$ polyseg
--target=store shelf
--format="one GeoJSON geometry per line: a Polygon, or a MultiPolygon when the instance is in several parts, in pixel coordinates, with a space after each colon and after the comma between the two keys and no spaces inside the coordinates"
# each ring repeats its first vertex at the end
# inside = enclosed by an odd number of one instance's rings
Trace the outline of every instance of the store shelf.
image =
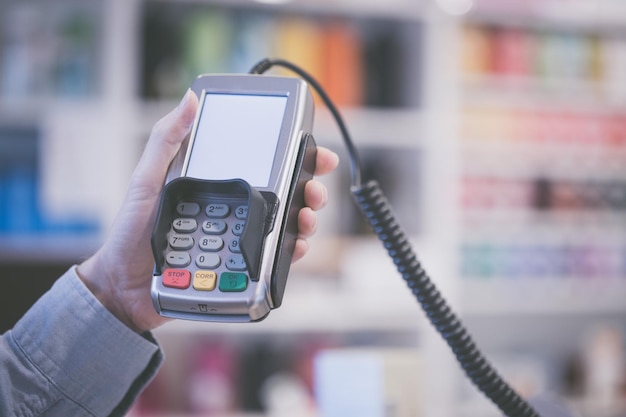
{"type": "Polygon", "coordinates": [[[22,262],[30,264],[44,264],[47,262],[64,262],[77,263],[85,259],[94,253],[102,243],[102,236],[99,234],[80,234],[64,233],[60,234],[49,233],[33,235],[23,234],[16,236],[6,236],[0,235],[0,264],[5,263],[18,263],[22,262]]]}
{"type": "MultiPolygon", "coordinates": [[[[176,2],[188,5],[210,5],[231,8],[241,8],[266,11],[279,14],[295,12],[324,15],[371,16],[378,18],[383,17],[390,17],[398,19],[422,18],[424,7],[421,1],[416,2],[411,0],[390,0],[383,3],[376,1],[342,0],[330,3],[321,3],[314,0],[297,0],[286,3],[278,3],[249,0],[184,0],[176,2]]],[[[169,4],[176,0],[142,0],[147,4],[169,4]]]]}
{"type": "MultiPolygon", "coordinates": [[[[622,127],[625,115],[622,62],[624,13],[614,2],[571,2],[537,1],[500,3],[477,0],[476,7],[460,24],[459,66],[455,81],[461,122],[458,136],[459,172],[458,287],[464,296],[459,299],[463,318],[476,333],[479,344],[495,359],[504,358],[502,372],[515,383],[516,376],[540,393],[549,390],[567,392],[569,382],[565,376],[573,359],[592,354],[588,351],[594,332],[607,327],[622,330],[626,289],[624,206],[621,199],[626,151],[622,127]]],[[[466,415],[489,415],[488,404],[482,398],[463,406],[466,415]]],[[[574,401],[575,409],[585,416],[602,415],[597,403],[587,410],[574,401]]],[[[590,395],[583,386],[575,396],[590,395]]]]}
{"type": "Polygon", "coordinates": [[[565,279],[561,277],[540,277],[532,276],[511,278],[494,276],[490,278],[476,279],[467,279],[463,285],[467,292],[463,302],[462,310],[465,316],[484,316],[491,317],[500,316],[504,319],[509,316],[520,316],[540,321],[543,316],[577,317],[586,315],[623,314],[623,297],[626,292],[626,282],[618,277],[582,277],[565,279]]]}
{"type": "Polygon", "coordinates": [[[0,46],[0,100],[38,99],[72,97],[80,98],[97,96],[100,90],[100,82],[98,46],[103,38],[101,18],[103,7],[101,3],[87,3],[71,0],[64,0],[58,5],[39,4],[9,0],[0,5],[0,20],[3,29],[0,46]]]}
{"type": "Polygon", "coordinates": [[[559,77],[540,79],[528,76],[490,76],[473,75],[464,77],[463,84],[463,100],[469,104],[478,105],[487,105],[526,108],[562,108],[598,110],[624,110],[623,103],[616,103],[606,100],[607,91],[610,87],[601,82],[596,81],[564,79],[559,77]]]}
{"type": "Polygon", "coordinates": [[[577,32],[585,32],[590,31],[612,33],[621,31],[626,13],[622,2],[600,0],[593,2],[582,0],[569,0],[565,5],[562,1],[553,0],[511,1],[505,3],[488,0],[477,0],[472,10],[465,16],[465,20],[473,23],[497,25],[505,27],[519,27],[543,30],[567,30],[577,32]]]}
{"type": "MultiPolygon", "coordinates": [[[[268,7],[255,2],[241,2],[234,5],[221,2],[187,2],[175,4],[167,1],[143,2],[141,29],[141,52],[140,73],[141,96],[148,99],[180,96],[196,75],[205,72],[247,72],[253,64],[266,57],[278,56],[294,62],[303,67],[320,81],[337,104],[342,105],[400,107],[413,105],[418,96],[416,88],[408,85],[415,45],[415,38],[419,38],[420,22],[418,15],[412,13],[394,16],[363,13],[368,7],[355,7],[349,2],[337,2],[332,5],[321,5],[306,1],[292,3],[279,7],[268,7]],[[344,7],[353,11],[346,14],[344,7]]],[[[388,12],[394,8],[392,3],[388,12]]]]}
{"type": "MultiPolygon", "coordinates": [[[[591,275],[594,282],[601,279],[602,271],[576,267],[576,257],[601,256],[596,262],[607,262],[609,284],[605,290],[609,293],[623,293],[624,289],[614,283],[623,279],[626,273],[619,265],[623,253],[621,187],[624,171],[623,102],[614,69],[621,65],[620,46],[625,40],[592,24],[584,28],[565,20],[556,26],[548,16],[540,17],[547,9],[526,9],[538,22],[533,22],[522,12],[516,22],[505,19],[499,22],[478,13],[466,21],[462,29],[467,36],[463,43],[459,86],[463,119],[461,133],[461,199],[464,211],[462,220],[463,270],[470,274],[486,274],[493,278],[484,282],[510,289],[512,294],[537,274],[542,276],[541,282],[564,291],[570,288],[580,297],[588,289],[584,280],[571,280],[571,274],[580,277],[591,275]],[[543,251],[546,259],[553,256],[551,265],[543,269],[524,268],[524,263],[536,262],[537,255],[528,260],[527,253],[543,251]],[[501,270],[508,271],[502,276],[498,276],[501,270]]],[[[493,303],[495,315],[502,311],[495,293],[482,306],[484,312],[493,303]]],[[[510,313],[518,307],[523,314],[526,306],[536,306],[532,298],[525,304],[509,303],[510,313]]],[[[477,282],[469,280],[462,285],[477,295],[489,288],[473,288],[477,282]]],[[[590,306],[582,296],[579,307],[585,311],[601,306],[590,306]]],[[[563,310],[576,310],[576,302],[566,302],[563,310]]],[[[536,311],[550,311],[537,300],[536,311]]],[[[537,294],[550,290],[538,287],[537,294]]],[[[586,22],[593,23],[593,15],[586,22]]]]}

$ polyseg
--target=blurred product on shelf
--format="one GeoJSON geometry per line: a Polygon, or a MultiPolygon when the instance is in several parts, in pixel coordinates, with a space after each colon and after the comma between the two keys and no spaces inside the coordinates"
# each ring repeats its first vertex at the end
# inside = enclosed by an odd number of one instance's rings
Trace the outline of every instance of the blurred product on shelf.
{"type": "Polygon", "coordinates": [[[101,12],[98,6],[76,4],[72,7],[59,8],[31,3],[4,5],[7,9],[0,17],[0,97],[28,99],[35,97],[87,97],[96,93],[99,82],[98,64],[99,60],[98,49],[94,47],[99,41],[101,29],[97,15],[101,12]]]}
{"type": "Polygon", "coordinates": [[[89,215],[58,218],[49,215],[42,200],[42,188],[40,175],[39,145],[40,133],[38,129],[30,127],[10,126],[0,126],[0,237],[16,237],[28,235],[59,234],[87,234],[96,232],[99,228],[98,222],[89,215]]]}
{"type": "Polygon", "coordinates": [[[408,77],[415,75],[406,73],[407,65],[404,52],[414,40],[406,37],[404,33],[409,26],[420,26],[413,21],[389,20],[382,18],[355,18],[321,14],[277,12],[264,12],[253,8],[205,6],[197,7],[155,3],[147,5],[143,19],[142,96],[149,99],[171,98],[180,94],[197,74],[211,72],[247,72],[251,64],[265,57],[274,56],[289,60],[306,69],[323,85],[334,102],[341,106],[403,107],[417,105],[419,99],[407,91],[408,77]]]}
{"type": "Polygon", "coordinates": [[[315,362],[316,399],[321,416],[328,417],[360,416],[381,417],[391,415],[399,417],[419,417],[424,415],[421,407],[420,356],[418,350],[406,349],[338,349],[319,352],[315,362]]]}
{"type": "Polygon", "coordinates": [[[599,82],[605,75],[605,69],[609,64],[605,61],[606,55],[604,49],[606,40],[593,33],[581,33],[575,30],[541,29],[527,29],[513,28],[502,25],[467,24],[463,28],[463,41],[461,62],[462,70],[468,81],[485,81],[485,77],[496,77],[512,86],[523,86],[534,80],[536,85],[550,87],[550,84],[542,84],[541,81],[560,83],[565,81],[584,82],[599,82]]]}

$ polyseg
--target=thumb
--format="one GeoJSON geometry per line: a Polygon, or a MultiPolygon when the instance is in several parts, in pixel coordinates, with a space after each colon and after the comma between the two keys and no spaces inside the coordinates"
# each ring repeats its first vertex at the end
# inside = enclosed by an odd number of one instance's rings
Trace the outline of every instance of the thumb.
{"type": "Polygon", "coordinates": [[[193,91],[188,90],[177,107],[157,122],[153,128],[141,158],[136,168],[132,179],[133,185],[142,188],[153,189],[158,193],[162,186],[170,163],[180,148],[181,144],[188,134],[194,121],[199,100],[193,91]]]}

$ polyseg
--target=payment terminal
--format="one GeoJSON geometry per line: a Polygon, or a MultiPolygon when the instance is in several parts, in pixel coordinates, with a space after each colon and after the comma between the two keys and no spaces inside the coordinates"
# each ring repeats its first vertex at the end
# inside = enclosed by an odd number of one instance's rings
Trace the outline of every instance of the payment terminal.
{"type": "Polygon", "coordinates": [[[154,306],[161,315],[174,318],[223,322],[247,322],[261,320],[281,304],[297,235],[297,219],[299,210],[304,206],[304,184],[312,178],[315,165],[316,147],[311,133],[313,121],[314,105],[307,83],[299,78],[242,74],[238,75],[202,75],[195,80],[191,88],[199,98],[199,107],[192,130],[169,168],[151,240],[155,263],[151,291],[154,306]]]}

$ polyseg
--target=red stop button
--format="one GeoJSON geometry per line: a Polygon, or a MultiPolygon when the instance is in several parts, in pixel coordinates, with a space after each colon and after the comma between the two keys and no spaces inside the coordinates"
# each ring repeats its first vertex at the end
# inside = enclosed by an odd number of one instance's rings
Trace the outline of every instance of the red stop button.
{"type": "Polygon", "coordinates": [[[191,280],[191,275],[189,271],[181,269],[166,269],[163,274],[163,285],[167,287],[175,288],[180,289],[185,289],[189,287],[191,280]]]}

